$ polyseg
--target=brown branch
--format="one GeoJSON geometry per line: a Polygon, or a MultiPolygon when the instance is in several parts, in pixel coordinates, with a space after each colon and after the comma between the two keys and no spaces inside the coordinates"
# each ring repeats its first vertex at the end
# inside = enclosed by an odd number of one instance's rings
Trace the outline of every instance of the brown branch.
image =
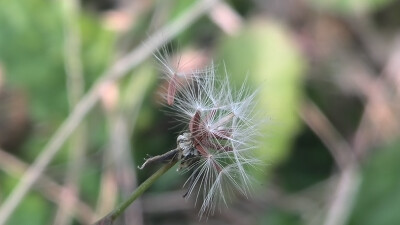
{"type": "MultiPolygon", "coordinates": [[[[38,183],[34,186],[44,197],[58,205],[61,205],[63,201],[67,201],[73,198],[76,204],[74,209],[73,207],[73,211],[76,215],[71,214],[70,216],[76,217],[78,221],[82,224],[90,224],[93,217],[95,217],[93,210],[85,203],[80,200],[78,196],[74,195],[75,193],[71,192],[68,188],[62,186],[57,183],[50,178],[42,174],[38,179],[38,183]],[[60,193],[68,193],[65,195],[60,195],[60,193]]],[[[25,173],[29,166],[29,165],[23,162],[14,156],[1,149],[0,150],[0,168],[8,174],[14,177],[18,177],[25,173]]]]}
{"type": "Polygon", "coordinates": [[[350,146],[333,126],[326,117],[316,105],[310,101],[306,100],[303,104],[300,115],[305,122],[322,141],[331,153],[336,163],[341,170],[338,182],[333,194],[331,196],[331,201],[327,208],[327,214],[323,222],[324,225],[342,225],[346,224],[357,193],[358,192],[361,180],[361,174],[358,167],[358,163],[353,150],[350,146]]]}
{"type": "Polygon", "coordinates": [[[353,163],[356,159],[353,152],[352,148],[350,146],[340,134],[332,125],[327,118],[315,104],[309,100],[305,100],[299,112],[300,116],[303,120],[310,128],[321,140],[330,152],[336,163],[342,171],[349,163],[353,163]]]}

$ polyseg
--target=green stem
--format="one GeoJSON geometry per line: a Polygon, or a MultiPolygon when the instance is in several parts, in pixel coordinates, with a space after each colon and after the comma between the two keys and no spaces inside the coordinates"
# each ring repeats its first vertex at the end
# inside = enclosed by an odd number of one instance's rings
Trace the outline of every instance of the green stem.
{"type": "Polygon", "coordinates": [[[166,172],[173,166],[177,163],[176,162],[175,160],[171,162],[167,164],[166,164],[145,181],[131,194],[131,196],[122,203],[115,209],[109,214],[101,219],[93,225],[111,225],[126,209],[128,207],[139,197],[155,182],[158,178],[166,172]]]}

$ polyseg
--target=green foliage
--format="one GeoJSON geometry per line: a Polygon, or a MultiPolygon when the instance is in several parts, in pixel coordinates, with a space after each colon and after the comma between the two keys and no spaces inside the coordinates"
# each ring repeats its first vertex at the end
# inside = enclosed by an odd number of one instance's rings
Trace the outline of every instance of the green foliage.
{"type": "MultiPolygon", "coordinates": [[[[30,224],[34,225],[38,224],[48,224],[49,217],[52,213],[51,208],[51,204],[47,201],[43,201],[43,196],[36,193],[32,193],[27,195],[22,203],[18,208],[15,213],[16,216],[11,217],[8,224],[30,224]]],[[[8,195],[12,187],[16,184],[17,180],[13,178],[7,177],[9,179],[2,179],[6,177],[1,176],[2,182],[1,190],[4,194],[8,195]]],[[[2,192],[0,197],[5,197],[2,192]]]]}
{"type": "Polygon", "coordinates": [[[357,203],[349,225],[355,225],[361,224],[366,225],[390,225],[399,223],[400,219],[399,208],[400,210],[400,181],[399,177],[400,165],[399,161],[400,155],[400,142],[380,149],[376,149],[373,158],[372,156],[363,169],[363,180],[357,203]]]}
{"type": "Polygon", "coordinates": [[[347,14],[351,14],[357,12],[366,12],[375,10],[380,8],[394,1],[395,0],[326,0],[322,1],[318,0],[307,0],[315,6],[322,8],[329,11],[338,12],[347,14]]]}
{"type": "Polygon", "coordinates": [[[63,72],[62,49],[62,28],[58,9],[56,2],[50,2],[46,3],[36,0],[25,0],[24,3],[17,1],[0,1],[0,25],[1,29],[0,36],[0,60],[6,70],[5,74],[9,82],[20,85],[30,90],[30,98],[33,114],[36,118],[52,120],[58,115],[54,113],[50,114],[44,105],[51,106],[52,112],[65,112],[67,105],[63,86],[65,81],[63,72]],[[37,16],[32,17],[31,11],[37,12],[37,16]]]}
{"type": "MultiPolygon", "coordinates": [[[[64,38],[63,25],[60,16],[59,4],[56,2],[46,2],[38,0],[25,0],[21,1],[0,1],[0,25],[1,29],[0,36],[0,60],[5,68],[7,80],[11,83],[17,86],[21,86],[29,92],[32,114],[35,119],[57,126],[61,118],[66,116],[68,109],[65,86],[65,76],[63,56],[63,46],[64,38]],[[34,11],[35,16],[31,16],[34,11]]],[[[82,44],[82,55],[86,78],[90,83],[105,67],[110,56],[113,38],[111,34],[101,29],[97,21],[87,16],[83,16],[81,20],[82,44]]]]}
{"type": "MultiPolygon", "coordinates": [[[[259,157],[264,160],[267,164],[277,164],[286,157],[290,148],[294,136],[298,131],[300,123],[297,113],[302,93],[302,74],[305,66],[303,61],[300,56],[298,50],[290,40],[288,32],[277,23],[261,21],[254,21],[243,30],[237,36],[224,38],[220,41],[221,45],[219,58],[224,60],[228,73],[232,75],[232,79],[239,87],[248,75],[249,82],[255,88],[260,88],[259,101],[259,111],[264,112],[262,119],[271,118],[264,126],[262,130],[263,135],[260,146],[259,157]]],[[[220,70],[223,71],[223,65],[220,65],[220,70]]]]}
{"type": "MultiPolygon", "coordinates": [[[[64,46],[65,36],[61,14],[61,1],[23,0],[18,1],[0,1],[0,62],[4,71],[7,85],[23,90],[28,97],[31,117],[34,127],[29,141],[24,147],[24,158],[32,159],[36,157],[53,132],[67,116],[70,110],[68,106],[66,87],[66,77],[64,65],[64,46]]],[[[114,34],[103,29],[97,18],[85,14],[78,18],[80,27],[82,47],[82,59],[86,84],[89,87],[93,82],[108,65],[114,40],[114,34]]],[[[43,196],[30,194],[22,203],[18,210],[10,220],[10,224],[47,224],[51,213],[48,202],[43,200],[43,196]]],[[[99,128],[90,133],[91,138],[102,134],[101,142],[105,139],[102,124],[98,119],[92,128],[99,128]]],[[[55,168],[61,169],[65,163],[67,151],[63,151],[55,161],[57,166],[51,166],[50,169],[53,173],[55,168]]],[[[4,191],[8,193],[12,190],[13,185],[8,185],[4,191]]],[[[91,191],[89,195],[95,198],[97,192],[91,191]]],[[[7,177],[0,182],[7,183],[11,178],[7,177]]],[[[90,200],[90,196],[85,196],[90,200]]]]}
{"type": "Polygon", "coordinates": [[[38,224],[50,224],[51,215],[54,213],[53,210],[54,209],[48,202],[44,201],[42,196],[37,194],[28,194],[22,203],[16,211],[15,214],[20,216],[14,216],[10,219],[8,224],[29,224],[33,225],[38,224]]]}
{"type": "Polygon", "coordinates": [[[267,224],[268,225],[299,225],[303,224],[300,219],[299,216],[282,211],[275,209],[271,209],[268,213],[268,215],[262,216],[259,221],[258,224],[263,225],[267,224]]]}

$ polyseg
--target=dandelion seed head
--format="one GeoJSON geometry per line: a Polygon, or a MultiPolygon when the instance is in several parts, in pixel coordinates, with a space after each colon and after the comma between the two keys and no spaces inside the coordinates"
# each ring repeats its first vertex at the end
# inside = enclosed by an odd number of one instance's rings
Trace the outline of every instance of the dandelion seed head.
{"type": "Polygon", "coordinates": [[[252,153],[256,147],[259,127],[259,123],[255,116],[256,102],[256,92],[252,92],[246,87],[247,81],[237,90],[230,86],[229,76],[225,68],[225,76],[220,80],[216,75],[217,70],[214,64],[203,70],[198,69],[187,73],[179,73],[179,66],[174,66],[168,57],[166,49],[162,49],[154,55],[161,66],[170,87],[166,99],[178,121],[187,124],[187,129],[177,140],[180,151],[181,171],[191,174],[185,185],[189,187],[185,197],[194,196],[196,204],[201,201],[200,217],[212,214],[222,205],[227,205],[227,203],[236,192],[247,196],[251,188],[252,177],[247,171],[261,163],[252,153]]]}

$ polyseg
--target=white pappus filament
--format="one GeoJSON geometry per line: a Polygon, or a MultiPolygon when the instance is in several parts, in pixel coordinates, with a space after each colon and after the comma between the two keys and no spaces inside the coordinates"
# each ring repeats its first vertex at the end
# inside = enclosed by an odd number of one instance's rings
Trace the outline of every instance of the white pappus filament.
{"type": "Polygon", "coordinates": [[[216,68],[212,65],[204,70],[196,70],[186,73],[179,73],[178,68],[172,65],[164,47],[155,56],[164,73],[169,85],[166,97],[167,103],[179,121],[187,125],[187,130],[178,138],[178,149],[182,149],[179,158],[183,171],[191,173],[185,185],[189,187],[186,196],[195,196],[196,203],[202,201],[201,209],[199,213],[200,217],[212,214],[222,204],[226,205],[233,195],[237,193],[248,195],[252,180],[248,170],[257,166],[261,162],[254,156],[253,151],[257,146],[256,140],[259,135],[259,127],[260,123],[255,116],[255,102],[256,92],[252,93],[246,87],[246,82],[238,89],[231,88],[226,69],[223,78],[216,78],[216,68]],[[184,137],[184,145],[179,142],[184,137]],[[180,77],[178,83],[176,77],[180,77]]]}

